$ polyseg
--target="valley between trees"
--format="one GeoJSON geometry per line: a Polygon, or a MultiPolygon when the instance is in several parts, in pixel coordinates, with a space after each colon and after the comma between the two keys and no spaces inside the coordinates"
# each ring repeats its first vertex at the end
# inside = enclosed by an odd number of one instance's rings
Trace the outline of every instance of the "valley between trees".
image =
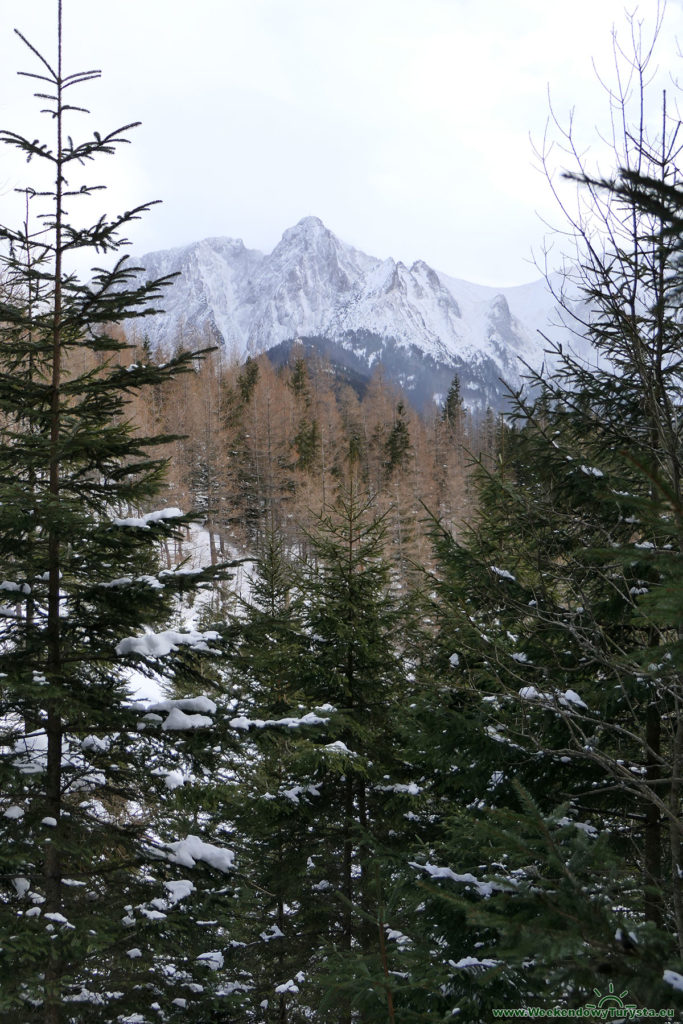
{"type": "Polygon", "coordinates": [[[506,1009],[584,1011],[609,994],[674,1020],[682,1005],[683,537],[680,189],[678,125],[665,102],[651,131],[642,117],[652,51],[634,30],[626,88],[609,93],[617,127],[610,173],[593,172],[565,134],[570,172],[583,201],[565,226],[578,254],[569,271],[589,303],[564,312],[600,356],[590,365],[562,352],[552,379],[539,375],[505,421],[468,415],[454,385],[442,409],[420,418],[378,373],[363,395],[297,351],[279,371],[264,357],[233,366],[214,350],[130,346],[122,329],[163,301],[164,280],[140,285],[121,255],[123,233],[147,206],[79,228],[66,211],[98,187],[81,180],[81,167],[116,150],[134,125],[74,142],[65,125],[84,116],[69,92],[99,76],[62,70],[60,2],[57,60],[29,48],[53,135],[45,145],[5,129],[0,138],[50,170],[50,188],[25,187],[26,222],[3,229],[0,329],[0,1020],[47,1024],[186,1022],[236,1024],[487,1022],[506,1009]],[[115,261],[85,284],[68,271],[69,254],[78,248],[111,254],[115,261]],[[206,544],[201,566],[184,560],[199,521],[206,544]],[[160,699],[135,698],[141,679],[160,699]]]}

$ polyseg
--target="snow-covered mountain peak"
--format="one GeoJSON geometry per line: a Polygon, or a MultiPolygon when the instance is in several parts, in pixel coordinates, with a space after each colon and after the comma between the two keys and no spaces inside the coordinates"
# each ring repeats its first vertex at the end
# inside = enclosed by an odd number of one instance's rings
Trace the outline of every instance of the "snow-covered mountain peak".
{"type": "Polygon", "coordinates": [[[424,260],[417,260],[411,265],[410,272],[417,278],[422,278],[429,282],[430,286],[435,289],[442,287],[437,274],[424,260]]]}
{"type": "Polygon", "coordinates": [[[295,226],[286,230],[268,258],[272,264],[297,262],[298,261],[310,264],[318,262],[324,264],[330,260],[338,262],[343,258],[343,251],[347,248],[324,225],[318,218],[308,217],[298,222],[295,226]]]}
{"type": "Polygon", "coordinates": [[[498,293],[491,302],[490,307],[490,317],[492,321],[507,325],[510,323],[511,317],[510,307],[506,298],[502,293],[498,293]]]}
{"type": "Polygon", "coordinates": [[[282,241],[289,242],[293,239],[298,238],[306,238],[310,239],[322,235],[332,235],[320,218],[316,216],[309,215],[302,218],[294,225],[288,228],[283,232],[282,241]]]}
{"type": "Polygon", "coordinates": [[[209,248],[237,254],[243,252],[245,249],[244,241],[240,238],[224,237],[207,237],[189,248],[201,247],[202,248],[209,248]]]}
{"type": "Polygon", "coordinates": [[[445,392],[455,371],[461,376],[463,396],[471,404],[496,404],[503,390],[497,379],[504,376],[515,387],[519,384],[518,360],[540,367],[544,345],[538,333],[551,323],[554,301],[542,281],[517,288],[491,288],[448,277],[419,259],[408,266],[400,260],[375,258],[340,240],[317,216],[307,216],[285,231],[270,255],[246,248],[242,239],[212,237],[182,248],[148,255],[137,261],[148,277],[181,271],[165,298],[166,313],[144,320],[144,329],[152,343],[173,342],[191,333],[192,339],[221,341],[238,359],[292,343],[295,338],[312,339],[331,359],[366,377],[377,362],[420,403],[445,392]]]}

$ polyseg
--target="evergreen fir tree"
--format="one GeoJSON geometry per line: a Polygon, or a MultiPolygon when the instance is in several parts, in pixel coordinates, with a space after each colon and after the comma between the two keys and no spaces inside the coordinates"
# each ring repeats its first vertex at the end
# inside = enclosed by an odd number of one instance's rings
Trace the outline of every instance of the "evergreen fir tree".
{"type": "MultiPolygon", "coordinates": [[[[431,933],[433,948],[441,948],[441,984],[475,1020],[487,1020],[491,1005],[584,1006],[595,988],[611,984],[641,1006],[675,1006],[680,997],[666,980],[681,964],[679,747],[681,735],[681,489],[679,240],[672,228],[677,198],[676,149],[665,113],[657,140],[627,125],[621,168],[613,182],[578,173],[603,221],[604,250],[597,249],[591,224],[582,219],[574,225],[582,255],[578,271],[587,306],[574,311],[576,332],[585,330],[602,358],[593,366],[558,350],[559,368],[553,380],[532,379],[541,396],[537,404],[516,397],[517,431],[505,433],[505,458],[480,476],[478,520],[464,545],[439,535],[440,566],[435,583],[440,629],[434,670],[448,697],[448,723],[431,734],[433,747],[449,745],[465,805],[449,813],[426,858],[416,860],[435,893],[431,914],[444,907],[443,922],[431,933]],[[470,956],[469,976],[479,975],[474,996],[464,991],[461,962],[470,956]],[[500,1002],[501,977],[509,986],[500,1002]]],[[[631,70],[643,84],[650,53],[636,53],[631,70]]]]}
{"type": "Polygon", "coordinates": [[[452,430],[457,435],[461,434],[464,415],[464,407],[460,387],[460,381],[457,373],[453,378],[447,394],[442,413],[442,419],[452,430]]]}
{"type": "Polygon", "coordinates": [[[418,789],[404,755],[403,717],[396,712],[407,701],[410,688],[407,652],[409,648],[406,611],[390,588],[390,567],[383,554],[385,520],[374,512],[371,500],[359,490],[351,468],[351,483],[341,489],[335,505],[325,510],[311,539],[312,557],[305,571],[306,618],[310,647],[302,678],[308,695],[331,706],[328,742],[321,765],[322,802],[318,827],[312,836],[312,878],[319,887],[324,881],[335,902],[328,901],[323,934],[329,950],[333,944],[340,957],[327,966],[326,1012],[335,1005],[340,1020],[347,1019],[358,991],[358,979],[374,974],[374,982],[362,997],[378,1012],[387,1013],[387,985],[382,958],[385,875],[405,836],[413,831],[410,808],[418,789]]]}
{"type": "Polygon", "coordinates": [[[316,778],[321,732],[324,739],[328,716],[325,708],[306,710],[301,685],[301,666],[307,647],[294,568],[286,554],[282,538],[270,531],[250,579],[250,595],[239,622],[228,629],[233,643],[226,674],[233,700],[230,725],[241,738],[237,749],[229,755],[229,780],[217,787],[212,781],[210,799],[221,807],[221,817],[232,822],[238,839],[241,932],[247,951],[237,948],[231,962],[247,961],[250,989],[243,1008],[248,1019],[286,1024],[303,1019],[292,1004],[308,973],[311,959],[319,940],[308,905],[315,896],[306,885],[310,840],[321,800],[316,778]]]}
{"type": "MultiPolygon", "coordinates": [[[[195,1000],[198,989],[178,991],[191,976],[178,969],[200,952],[188,944],[182,951],[172,937],[174,923],[184,921],[182,902],[195,885],[178,883],[179,864],[193,864],[182,841],[154,827],[154,813],[169,770],[165,735],[212,725],[210,715],[184,716],[193,705],[167,705],[168,718],[144,721],[129,694],[128,673],[132,665],[173,674],[179,685],[201,677],[196,648],[208,648],[208,634],[161,630],[177,594],[210,576],[157,571],[158,541],[173,537],[188,520],[174,507],[143,514],[162,482],[164,465],[154,448],[166,439],[140,436],[126,419],[127,404],[142,388],[160,385],[191,367],[193,358],[185,354],[163,365],[125,363],[125,346],[107,325],[149,312],[165,281],[135,284],[134,269],[119,255],[112,269],[95,269],[90,283],[80,282],[67,266],[71,253],[91,250],[116,255],[124,243],[121,233],[147,206],[80,228],[68,220],[66,210],[99,187],[76,182],[77,167],[118,148],[133,125],[77,143],[67,131],[67,120],[83,110],[70,101],[72,90],[99,77],[94,71],[66,75],[62,67],[62,8],[58,2],[57,59],[50,62],[22,38],[39,62],[34,78],[56,134],[53,142],[44,144],[5,129],[0,138],[52,172],[54,185],[37,195],[27,186],[31,216],[21,228],[0,228],[7,295],[0,311],[0,566],[3,629],[0,647],[0,840],[2,867],[0,898],[0,1013],[26,1022],[107,1021],[148,1013],[155,1001],[170,1020],[195,1000]]],[[[202,851],[225,871],[232,857],[213,846],[202,851]]],[[[198,702],[206,711],[216,706],[204,698],[198,702]]]]}
{"type": "Polygon", "coordinates": [[[399,401],[396,407],[395,420],[385,444],[386,469],[389,476],[397,468],[403,465],[409,453],[411,444],[409,427],[406,418],[406,410],[403,402],[399,401]]]}
{"type": "MultiPolygon", "coordinates": [[[[382,943],[391,943],[384,893],[400,855],[402,837],[414,829],[411,809],[419,793],[403,755],[402,717],[395,712],[409,692],[407,665],[396,644],[396,631],[405,618],[390,587],[390,569],[382,554],[385,525],[366,499],[355,492],[341,493],[336,504],[325,509],[309,539],[311,554],[298,568],[289,561],[281,538],[271,533],[257,563],[244,619],[227,628],[233,649],[226,670],[233,706],[229,727],[242,737],[238,750],[226,753],[226,783],[212,792],[222,820],[231,822],[240,864],[236,882],[240,889],[241,940],[247,943],[249,993],[244,998],[245,1019],[293,1024],[316,1014],[335,1023],[350,1014],[359,977],[374,976],[369,999],[374,1013],[387,1011],[387,964],[394,954],[382,954],[382,943]]],[[[231,964],[245,958],[244,950],[236,949],[231,964]]]]}

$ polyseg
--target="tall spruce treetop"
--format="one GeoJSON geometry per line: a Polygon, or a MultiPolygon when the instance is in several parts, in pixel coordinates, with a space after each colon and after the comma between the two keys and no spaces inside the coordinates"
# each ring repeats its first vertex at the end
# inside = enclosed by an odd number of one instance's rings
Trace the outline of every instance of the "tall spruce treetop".
{"type": "Polygon", "coordinates": [[[450,426],[452,430],[458,433],[461,431],[464,414],[464,409],[460,386],[460,380],[456,373],[451,383],[444,404],[442,412],[442,420],[450,426]]]}
{"type": "MultiPolygon", "coordinates": [[[[52,186],[24,189],[28,214],[22,227],[0,227],[3,299],[0,312],[0,782],[0,1011],[27,1022],[108,1021],[146,1012],[156,1000],[170,1019],[180,1014],[178,957],[187,961],[192,947],[158,943],[171,932],[174,906],[192,892],[193,884],[174,888],[175,863],[194,864],[186,849],[154,827],[154,806],[164,793],[164,735],[210,726],[213,704],[204,697],[198,705],[166,704],[146,723],[129,697],[127,677],[133,665],[174,676],[177,685],[197,676],[199,649],[209,647],[207,634],[157,630],[169,614],[175,593],[206,578],[157,569],[157,546],[188,521],[176,508],[146,511],[163,478],[163,465],[153,448],[165,439],[141,437],[126,418],[126,403],[140,390],[192,369],[192,356],[184,355],[162,366],[121,360],[125,347],[108,325],[146,312],[166,281],[137,285],[124,256],[83,284],[67,267],[71,254],[90,251],[116,256],[125,242],[120,232],[148,208],[148,204],[88,227],[75,227],[66,212],[102,186],[76,184],[72,172],[100,156],[114,153],[133,125],[75,142],[68,124],[88,113],[71,98],[78,88],[97,79],[99,71],[66,74],[62,65],[62,2],[58,2],[57,60],[48,60],[20,35],[38,63],[30,73],[52,128],[51,141],[44,143],[3,128],[0,140],[51,172],[52,186]]],[[[228,870],[228,851],[195,842],[194,857],[228,870]]]]}

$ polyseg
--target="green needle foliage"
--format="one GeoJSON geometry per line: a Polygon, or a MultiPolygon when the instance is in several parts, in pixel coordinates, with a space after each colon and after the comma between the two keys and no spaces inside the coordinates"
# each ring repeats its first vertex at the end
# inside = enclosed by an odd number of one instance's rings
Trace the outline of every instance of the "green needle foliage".
{"type": "Polygon", "coordinates": [[[242,966],[249,980],[249,993],[244,997],[243,1020],[287,1023],[301,1020],[297,997],[321,940],[315,923],[317,896],[306,883],[312,833],[319,812],[320,792],[316,785],[316,767],[328,717],[325,710],[309,707],[301,687],[301,668],[308,646],[302,623],[302,604],[294,568],[281,538],[272,532],[266,534],[250,580],[250,594],[240,620],[227,629],[233,645],[227,663],[235,735],[240,737],[238,749],[228,755],[225,783],[213,787],[222,818],[232,821],[238,839],[241,937],[246,946],[235,949],[231,963],[242,966]]]}
{"type": "Polygon", "coordinates": [[[27,213],[23,227],[1,227],[0,397],[0,1015],[27,1022],[110,1021],[163,1002],[171,1020],[180,976],[173,964],[192,956],[169,938],[173,921],[185,915],[163,885],[178,875],[152,822],[163,793],[156,775],[168,761],[162,730],[140,722],[140,713],[129,697],[127,679],[132,666],[168,672],[180,685],[200,672],[191,636],[163,635],[156,647],[141,635],[167,621],[177,594],[193,582],[185,573],[157,572],[159,541],[173,537],[187,521],[176,508],[142,516],[163,480],[164,463],[155,451],[165,438],[140,436],[127,419],[127,403],[140,391],[193,369],[192,356],[185,354],[163,366],[120,363],[125,346],[108,325],[149,312],[167,280],[139,285],[121,249],[122,231],[148,209],[149,204],[86,227],[73,227],[66,209],[88,200],[101,187],[75,183],[82,166],[119,149],[133,125],[76,142],[66,125],[84,114],[71,95],[100,76],[95,70],[66,75],[62,67],[62,3],[58,4],[57,60],[48,60],[21,36],[37,63],[28,73],[51,124],[51,141],[45,144],[4,128],[0,141],[18,149],[34,165],[46,165],[52,185],[25,189],[27,213]],[[113,268],[95,268],[87,284],[68,270],[70,255],[89,251],[115,257],[113,268]]]}
{"type": "MultiPolygon", "coordinates": [[[[428,909],[438,922],[430,936],[442,969],[424,969],[469,1019],[484,1021],[494,1006],[582,1006],[596,987],[623,990],[640,1006],[674,1006],[681,997],[666,981],[666,971],[681,971],[681,778],[683,593],[681,583],[683,433],[681,427],[680,206],[677,132],[663,109],[660,133],[651,137],[642,121],[629,122],[628,95],[609,94],[625,132],[613,180],[589,174],[581,164],[574,175],[588,199],[571,225],[579,255],[575,283],[584,302],[564,301],[564,315],[599,354],[589,362],[557,349],[554,376],[529,380],[537,400],[516,396],[513,424],[497,466],[479,474],[479,517],[459,543],[436,527],[438,566],[434,581],[437,644],[427,661],[442,697],[443,713],[432,721],[436,795],[453,796],[421,866],[432,890],[428,909]],[[445,785],[437,773],[448,755],[455,775],[445,785]],[[477,980],[476,997],[465,989],[477,980]]],[[[651,53],[637,48],[628,69],[644,91],[651,53]]]]}

